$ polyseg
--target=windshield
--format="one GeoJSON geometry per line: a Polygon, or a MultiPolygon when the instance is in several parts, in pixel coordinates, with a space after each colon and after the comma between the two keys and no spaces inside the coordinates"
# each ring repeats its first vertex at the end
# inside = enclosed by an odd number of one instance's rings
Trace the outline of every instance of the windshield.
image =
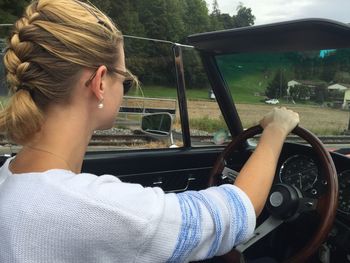
{"type": "Polygon", "coordinates": [[[337,144],[337,149],[350,146],[344,137],[349,131],[350,80],[350,49],[333,49],[331,50],[316,50],[300,52],[284,52],[242,53],[216,56],[216,60],[222,75],[228,86],[242,122],[244,128],[255,125],[264,113],[276,106],[285,106],[299,112],[301,119],[301,125],[319,136],[328,144],[337,144]]]}

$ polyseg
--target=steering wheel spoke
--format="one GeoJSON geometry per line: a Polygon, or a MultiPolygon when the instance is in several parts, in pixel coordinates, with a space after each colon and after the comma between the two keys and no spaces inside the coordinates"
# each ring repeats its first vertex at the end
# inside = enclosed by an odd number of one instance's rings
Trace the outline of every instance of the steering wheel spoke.
{"type": "Polygon", "coordinates": [[[284,221],[284,220],[271,216],[270,216],[258,227],[256,228],[252,237],[247,241],[237,246],[236,245],[236,250],[240,252],[243,252],[262,238],[268,234],[281,225],[284,221]]]}
{"type": "Polygon", "coordinates": [[[239,173],[239,172],[236,171],[230,168],[225,166],[223,169],[222,173],[221,174],[221,180],[224,182],[228,181],[230,182],[234,182],[237,177],[239,173]]]}

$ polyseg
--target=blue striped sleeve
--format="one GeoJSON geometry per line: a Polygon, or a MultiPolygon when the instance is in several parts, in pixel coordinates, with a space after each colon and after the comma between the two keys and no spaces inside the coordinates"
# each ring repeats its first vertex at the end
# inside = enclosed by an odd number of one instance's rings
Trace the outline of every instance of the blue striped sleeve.
{"type": "Polygon", "coordinates": [[[253,232],[255,225],[255,214],[251,203],[247,196],[237,187],[230,185],[225,185],[218,187],[214,187],[198,192],[192,191],[188,191],[177,195],[180,207],[182,221],[176,245],[172,255],[168,262],[187,262],[188,260],[199,259],[198,255],[193,255],[193,253],[200,253],[200,258],[211,258],[225,251],[229,251],[233,246],[247,238],[253,232]],[[211,226],[212,231],[203,231],[204,227],[211,226]]]}
{"type": "MultiPolygon", "coordinates": [[[[234,246],[243,241],[247,239],[247,238],[251,233],[251,228],[249,228],[249,217],[247,209],[247,205],[244,205],[244,201],[238,193],[237,195],[237,190],[233,191],[231,186],[224,185],[219,188],[223,189],[225,195],[227,199],[231,205],[229,207],[231,216],[232,214],[231,227],[232,235],[236,235],[235,240],[234,246]]],[[[255,222],[255,217],[254,220],[255,222]]]]}
{"type": "Polygon", "coordinates": [[[167,262],[184,262],[189,255],[192,251],[198,245],[201,238],[201,211],[198,203],[196,199],[198,198],[198,192],[186,192],[177,195],[179,202],[182,215],[182,223],[176,246],[172,256],[167,262]]]}

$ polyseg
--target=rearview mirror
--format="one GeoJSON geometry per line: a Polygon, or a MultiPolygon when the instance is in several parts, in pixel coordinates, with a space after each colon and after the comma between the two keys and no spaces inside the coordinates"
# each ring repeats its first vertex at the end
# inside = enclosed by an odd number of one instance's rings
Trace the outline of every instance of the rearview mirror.
{"type": "Polygon", "coordinates": [[[154,113],[156,114],[152,114],[146,115],[142,117],[141,126],[141,130],[146,133],[152,135],[156,137],[167,137],[171,135],[172,121],[172,116],[168,113],[154,113]]]}

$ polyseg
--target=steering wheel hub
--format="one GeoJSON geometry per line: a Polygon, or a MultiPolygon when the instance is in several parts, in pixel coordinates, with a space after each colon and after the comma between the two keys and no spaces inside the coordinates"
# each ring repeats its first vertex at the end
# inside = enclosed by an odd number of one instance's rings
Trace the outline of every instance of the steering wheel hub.
{"type": "Polygon", "coordinates": [[[266,204],[267,209],[272,216],[282,219],[290,219],[299,214],[298,213],[299,202],[302,197],[301,193],[298,189],[293,186],[291,186],[284,184],[276,184],[273,185],[269,195],[268,200],[266,204]]]}

